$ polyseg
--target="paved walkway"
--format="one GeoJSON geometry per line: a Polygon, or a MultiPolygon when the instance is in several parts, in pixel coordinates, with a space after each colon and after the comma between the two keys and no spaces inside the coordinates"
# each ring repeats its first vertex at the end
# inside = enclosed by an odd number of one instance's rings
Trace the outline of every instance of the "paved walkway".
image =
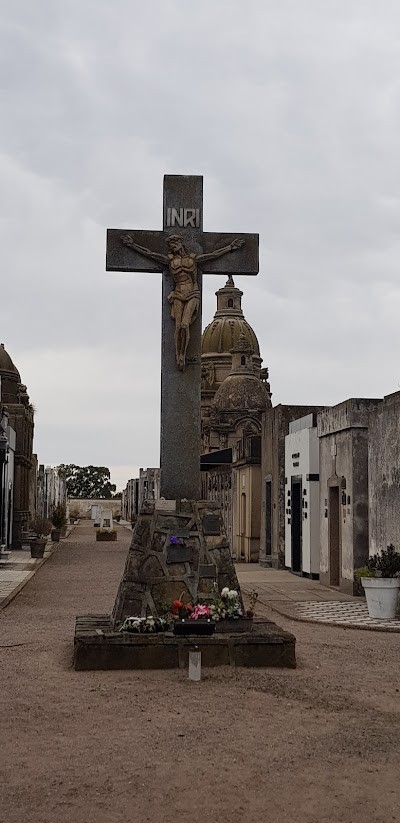
{"type": "Polygon", "coordinates": [[[49,542],[46,547],[44,557],[40,559],[31,558],[29,550],[12,551],[7,561],[1,561],[0,568],[0,608],[4,608],[18,593],[47,558],[52,554],[55,544],[49,542]]]}
{"type": "MultiPolygon", "coordinates": [[[[41,566],[52,554],[57,545],[48,540],[43,558],[37,559],[31,557],[30,549],[18,550],[12,550],[7,560],[0,561],[0,609],[5,608],[11,601],[21,590],[41,566]]],[[[67,528],[67,536],[69,536],[74,527],[73,525],[67,528]]]]}
{"type": "Polygon", "coordinates": [[[346,595],[334,589],[322,586],[319,582],[300,577],[284,570],[264,569],[255,564],[237,564],[236,567],[241,588],[244,593],[248,595],[253,591],[257,592],[259,603],[269,607],[277,613],[295,620],[339,626],[350,628],[400,632],[400,619],[387,621],[376,620],[369,617],[365,598],[346,595]]]}

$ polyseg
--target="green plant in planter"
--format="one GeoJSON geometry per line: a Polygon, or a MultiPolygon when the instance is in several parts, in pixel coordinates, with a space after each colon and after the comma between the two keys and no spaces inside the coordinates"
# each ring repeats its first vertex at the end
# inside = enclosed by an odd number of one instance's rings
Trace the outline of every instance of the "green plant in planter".
{"type": "Polygon", "coordinates": [[[391,544],[379,554],[374,555],[367,560],[366,566],[360,569],[356,570],[355,574],[358,579],[363,577],[382,578],[397,578],[400,574],[400,553],[396,551],[394,545],[391,544]]]}
{"type": "Polygon", "coordinates": [[[368,578],[375,577],[375,575],[373,571],[367,567],[366,566],[355,570],[355,577],[357,580],[361,580],[363,578],[368,578]]]}
{"type": "Polygon", "coordinates": [[[54,509],[52,515],[52,523],[55,529],[60,529],[67,525],[66,514],[66,507],[59,503],[54,509]]]}
{"type": "Polygon", "coordinates": [[[43,539],[47,538],[50,533],[52,525],[50,520],[46,518],[41,518],[37,517],[32,523],[32,529],[39,539],[43,539]]]}

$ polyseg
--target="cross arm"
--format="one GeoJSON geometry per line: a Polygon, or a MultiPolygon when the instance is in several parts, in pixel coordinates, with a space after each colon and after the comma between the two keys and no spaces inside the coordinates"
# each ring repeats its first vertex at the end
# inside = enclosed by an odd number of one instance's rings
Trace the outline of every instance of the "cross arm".
{"type": "Polygon", "coordinates": [[[162,272],[168,263],[168,259],[165,253],[165,240],[164,233],[159,231],[151,231],[108,229],[107,236],[106,271],[162,272]]]}
{"type": "Polygon", "coordinates": [[[136,242],[131,235],[126,233],[127,234],[122,234],[120,238],[123,244],[137,252],[143,256],[156,261],[163,264],[168,264],[168,257],[164,254],[162,254],[156,251],[143,246],[136,242]]]}
{"type": "Polygon", "coordinates": [[[212,274],[238,274],[257,275],[259,270],[259,234],[223,234],[208,232],[203,232],[201,243],[204,252],[198,256],[198,262],[203,273],[212,274]]]}

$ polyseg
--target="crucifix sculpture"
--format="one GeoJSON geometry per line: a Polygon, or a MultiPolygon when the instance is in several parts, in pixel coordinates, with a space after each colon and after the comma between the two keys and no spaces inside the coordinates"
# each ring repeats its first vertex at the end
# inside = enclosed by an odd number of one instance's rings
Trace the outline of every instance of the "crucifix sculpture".
{"type": "Polygon", "coordinates": [[[138,244],[130,234],[122,234],[121,239],[124,244],[143,255],[160,263],[167,269],[174,282],[174,290],[168,294],[168,300],[171,305],[171,316],[175,322],[175,346],[176,360],[178,368],[183,371],[186,365],[186,354],[190,337],[190,327],[196,318],[199,310],[201,294],[198,285],[198,265],[220,257],[242,247],[246,240],[242,238],[236,238],[227,245],[208,253],[198,254],[187,250],[180,235],[171,235],[166,238],[166,244],[169,254],[161,254],[138,244]]]}
{"type": "Polygon", "coordinates": [[[200,401],[201,379],[200,367],[201,353],[201,306],[202,274],[258,274],[258,234],[237,235],[202,232],[203,177],[199,176],[181,176],[165,175],[164,180],[164,208],[163,231],[128,230],[109,229],[107,233],[107,271],[163,272],[162,323],[161,441],[161,494],[164,498],[197,500],[200,496],[200,401]]]}

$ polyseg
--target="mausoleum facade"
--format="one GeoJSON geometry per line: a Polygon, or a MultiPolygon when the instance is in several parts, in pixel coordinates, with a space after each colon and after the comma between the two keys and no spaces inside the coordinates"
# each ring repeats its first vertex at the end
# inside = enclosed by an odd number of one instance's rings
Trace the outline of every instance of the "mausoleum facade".
{"type": "Polygon", "coordinates": [[[36,472],[33,456],[34,413],[26,387],[21,381],[20,375],[11,358],[5,349],[4,344],[0,344],[0,359],[1,405],[8,415],[8,424],[15,433],[14,474],[13,485],[12,518],[12,547],[18,549],[22,546],[22,533],[28,530],[30,520],[34,512],[30,512],[31,488],[36,486],[36,472]]]}
{"type": "Polygon", "coordinates": [[[261,496],[261,452],[260,439],[262,415],[271,405],[271,396],[267,379],[269,371],[261,369],[262,360],[256,335],[244,317],[241,303],[243,292],[236,288],[231,276],[225,286],[216,292],[217,308],[213,321],[204,330],[202,342],[202,383],[201,406],[202,466],[202,493],[205,498],[219,503],[233,556],[236,560],[257,561],[259,552],[261,496]]]}

